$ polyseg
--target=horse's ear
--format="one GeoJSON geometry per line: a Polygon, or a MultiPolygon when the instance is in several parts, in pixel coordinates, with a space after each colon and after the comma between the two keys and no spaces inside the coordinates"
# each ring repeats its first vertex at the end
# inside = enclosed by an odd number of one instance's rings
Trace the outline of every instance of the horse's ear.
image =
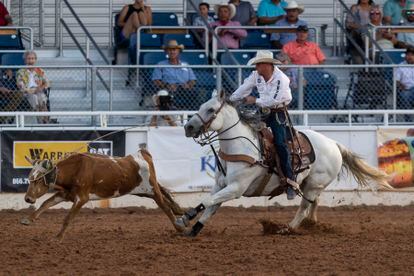
{"type": "Polygon", "coordinates": [[[34,165],[36,160],[34,160],[26,156],[25,157],[26,161],[27,161],[32,165],[34,165]]]}
{"type": "Polygon", "coordinates": [[[222,89],[219,94],[219,97],[220,101],[224,101],[226,96],[225,91],[222,89]]]}
{"type": "Polygon", "coordinates": [[[218,91],[215,89],[212,91],[211,98],[215,98],[218,97],[218,91]]]}

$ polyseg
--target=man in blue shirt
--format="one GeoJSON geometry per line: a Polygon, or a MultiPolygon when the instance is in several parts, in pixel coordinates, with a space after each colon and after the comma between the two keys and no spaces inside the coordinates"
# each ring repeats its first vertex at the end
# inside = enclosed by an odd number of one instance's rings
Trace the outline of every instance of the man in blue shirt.
{"type": "Polygon", "coordinates": [[[180,60],[180,52],[184,49],[184,45],[178,44],[176,40],[170,40],[163,48],[166,52],[168,56],[168,59],[158,63],[158,65],[180,65],[183,67],[165,67],[155,68],[152,75],[152,80],[157,89],[158,90],[165,89],[173,94],[177,107],[181,109],[187,109],[191,107],[191,94],[193,94],[193,88],[196,82],[196,78],[192,69],[184,66],[189,64],[180,60]]]}
{"type": "MultiPolygon", "coordinates": [[[[298,15],[304,12],[304,8],[302,5],[298,5],[296,1],[292,0],[284,9],[287,14],[284,18],[276,22],[275,26],[282,27],[297,27],[301,25],[307,25],[306,21],[299,19],[298,15]]],[[[272,44],[274,48],[278,49],[282,49],[285,44],[296,39],[296,33],[294,29],[293,32],[281,33],[273,33],[271,37],[272,44]]]]}
{"type": "Polygon", "coordinates": [[[384,3],[383,10],[383,21],[384,25],[398,25],[401,23],[402,17],[402,12],[408,1],[408,3],[411,1],[403,0],[388,0],[384,3]]]}
{"type": "Polygon", "coordinates": [[[258,7],[257,11],[258,17],[258,25],[270,25],[276,23],[276,22],[284,17],[286,13],[283,8],[287,6],[287,2],[283,0],[261,0],[258,7]]]}

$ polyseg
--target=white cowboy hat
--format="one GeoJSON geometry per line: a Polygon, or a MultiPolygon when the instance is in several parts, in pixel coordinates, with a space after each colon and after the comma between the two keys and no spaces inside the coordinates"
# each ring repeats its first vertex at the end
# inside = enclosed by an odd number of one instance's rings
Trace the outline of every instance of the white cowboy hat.
{"type": "Polygon", "coordinates": [[[214,6],[214,10],[217,16],[218,14],[219,8],[224,6],[229,8],[230,14],[230,19],[232,19],[236,14],[236,9],[235,5],[230,3],[224,2],[220,3],[222,4],[217,4],[214,6]]]}
{"type": "Polygon", "coordinates": [[[178,49],[182,50],[184,49],[184,45],[182,44],[177,44],[179,43],[175,40],[169,40],[166,45],[164,45],[163,44],[162,49],[178,49]]]}
{"type": "Polygon", "coordinates": [[[414,3],[407,3],[407,4],[403,10],[403,12],[408,11],[414,10],[414,3]]]}
{"type": "Polygon", "coordinates": [[[279,60],[275,59],[274,60],[273,54],[271,51],[265,50],[259,50],[254,58],[250,59],[247,64],[248,65],[254,65],[258,63],[263,63],[280,64],[278,65],[282,64],[279,60]]]}
{"type": "Polygon", "coordinates": [[[284,10],[297,9],[298,9],[299,13],[300,14],[304,12],[304,6],[302,5],[297,5],[299,4],[295,1],[293,0],[288,3],[288,4],[284,9],[284,10]]]}

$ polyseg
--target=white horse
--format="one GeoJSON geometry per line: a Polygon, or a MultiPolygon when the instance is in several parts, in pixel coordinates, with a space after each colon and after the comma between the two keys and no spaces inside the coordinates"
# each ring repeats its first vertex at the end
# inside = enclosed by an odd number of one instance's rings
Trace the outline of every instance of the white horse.
{"type": "MultiPolygon", "coordinates": [[[[303,130],[304,134],[308,137],[313,146],[315,153],[315,162],[311,164],[309,169],[298,174],[297,179],[303,193],[302,201],[294,218],[283,232],[297,229],[306,217],[316,223],[317,219],[316,212],[319,194],[338,176],[342,167],[352,173],[360,187],[367,186],[371,180],[380,187],[392,189],[387,182],[387,175],[368,164],[355,154],[336,142],[312,130],[303,130]]],[[[262,184],[269,170],[259,164],[253,165],[246,162],[233,162],[220,159],[225,174],[219,171],[216,172],[216,181],[211,194],[198,206],[190,209],[181,217],[176,220],[177,226],[188,227],[190,220],[194,219],[198,213],[204,212],[196,224],[186,233],[190,236],[196,236],[208,220],[220,206],[224,202],[244,196],[248,197],[257,196],[268,196],[278,187],[282,188],[279,177],[274,173],[264,188],[262,184]],[[259,184],[261,192],[257,195],[259,184]]],[[[221,151],[228,155],[239,155],[249,156],[258,161],[262,158],[260,152],[256,149],[260,148],[257,134],[251,127],[240,121],[237,110],[230,104],[225,102],[225,96],[222,92],[220,95],[215,95],[208,101],[201,106],[197,114],[191,118],[185,126],[186,136],[196,138],[209,131],[216,131],[221,151]]]]}

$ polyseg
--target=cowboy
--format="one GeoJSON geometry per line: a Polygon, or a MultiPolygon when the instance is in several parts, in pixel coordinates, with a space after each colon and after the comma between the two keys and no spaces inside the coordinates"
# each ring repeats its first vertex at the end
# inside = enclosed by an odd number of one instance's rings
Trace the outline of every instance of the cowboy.
{"type": "MultiPolygon", "coordinates": [[[[286,17],[276,22],[273,26],[282,27],[297,27],[300,25],[307,25],[307,22],[299,18],[299,15],[304,12],[304,5],[299,5],[296,1],[292,1],[283,9],[287,12],[286,17]]],[[[278,49],[282,49],[285,44],[296,39],[296,34],[291,32],[286,32],[282,33],[273,33],[270,39],[274,48],[278,49]]]]}
{"type": "MultiPolygon", "coordinates": [[[[265,108],[269,108],[271,112],[270,116],[266,119],[266,123],[271,129],[273,133],[275,147],[280,158],[280,163],[283,174],[287,178],[286,183],[294,178],[293,172],[290,160],[290,153],[286,141],[287,136],[286,129],[286,125],[287,119],[285,111],[285,107],[291,102],[292,98],[291,91],[289,87],[289,78],[279,69],[274,65],[282,63],[273,58],[273,52],[266,50],[259,50],[254,58],[250,59],[247,65],[255,65],[256,69],[246,78],[241,86],[231,95],[230,100],[235,101],[244,99],[244,102],[248,104],[256,104],[260,107],[265,108]],[[259,98],[249,96],[255,86],[259,93],[259,98]]],[[[297,194],[290,185],[287,185],[287,198],[291,201],[297,194]]]]}
{"type": "Polygon", "coordinates": [[[175,40],[170,40],[162,47],[166,52],[168,59],[158,63],[158,65],[181,65],[181,67],[167,67],[155,68],[152,75],[152,80],[157,89],[160,90],[165,89],[173,95],[175,99],[175,103],[179,109],[191,109],[191,98],[194,98],[194,93],[193,88],[196,82],[196,78],[192,69],[188,67],[188,63],[180,60],[180,52],[184,49],[184,45],[180,44],[175,40]]]}

